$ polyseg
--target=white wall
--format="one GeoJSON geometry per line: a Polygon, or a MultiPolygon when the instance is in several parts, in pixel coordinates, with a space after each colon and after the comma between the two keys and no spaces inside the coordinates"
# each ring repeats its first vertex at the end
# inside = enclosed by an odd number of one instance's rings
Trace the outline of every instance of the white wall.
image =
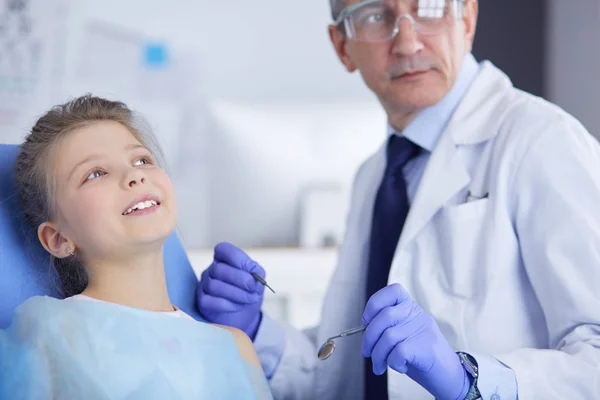
{"type": "Polygon", "coordinates": [[[600,0],[549,0],[547,64],[548,68],[547,83],[549,100],[556,103],[578,118],[591,133],[600,139],[600,0]]]}
{"type": "MultiPolygon", "coordinates": [[[[30,4],[43,4],[49,7],[65,6],[58,25],[64,25],[64,29],[66,60],[60,60],[57,69],[62,70],[54,79],[63,79],[67,85],[77,75],[82,53],[89,49],[82,34],[90,21],[107,22],[148,38],[166,42],[182,64],[189,64],[195,80],[186,88],[206,98],[216,97],[236,102],[258,103],[363,102],[375,102],[374,98],[361,82],[358,74],[347,74],[336,58],[328,38],[326,28],[329,21],[328,0],[314,0],[293,4],[277,0],[259,0],[251,2],[240,0],[221,2],[202,0],[180,0],[173,2],[158,0],[86,0],[82,1],[64,0],[32,0],[30,4]]],[[[59,101],[65,95],[53,90],[51,101],[59,101]]],[[[11,137],[11,143],[20,139],[11,137]]]]}
{"type": "Polygon", "coordinates": [[[292,4],[279,0],[259,0],[255,1],[233,0],[224,2],[203,0],[179,0],[175,3],[161,0],[85,0],[79,15],[93,16],[98,19],[115,22],[153,36],[168,38],[175,49],[187,52],[198,57],[202,65],[202,90],[209,95],[239,101],[264,102],[277,102],[282,101],[303,102],[316,100],[349,101],[371,99],[369,92],[358,83],[358,75],[346,75],[335,57],[327,36],[326,27],[329,20],[328,0],[311,0],[292,4]]]}

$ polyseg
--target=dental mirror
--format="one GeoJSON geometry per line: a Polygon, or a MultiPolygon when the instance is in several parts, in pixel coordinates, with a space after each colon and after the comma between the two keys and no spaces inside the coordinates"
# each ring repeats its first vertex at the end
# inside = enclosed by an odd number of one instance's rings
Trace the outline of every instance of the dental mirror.
{"type": "Polygon", "coordinates": [[[332,355],[335,350],[335,339],[353,335],[361,332],[365,330],[368,325],[363,325],[358,327],[352,328],[341,333],[339,335],[328,338],[324,344],[320,348],[317,355],[320,360],[324,360],[328,358],[332,355]]]}

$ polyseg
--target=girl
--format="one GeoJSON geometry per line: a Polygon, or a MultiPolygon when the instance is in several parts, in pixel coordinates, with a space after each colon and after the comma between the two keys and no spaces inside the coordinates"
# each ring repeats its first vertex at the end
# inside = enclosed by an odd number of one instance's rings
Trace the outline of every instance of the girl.
{"type": "Polygon", "coordinates": [[[38,297],[31,298],[18,309],[12,326],[0,335],[0,348],[4,365],[0,369],[0,397],[23,398],[149,399],[154,398],[267,399],[271,396],[251,341],[243,332],[233,328],[197,322],[171,304],[167,290],[163,261],[163,244],[176,227],[177,205],[171,180],[161,167],[160,152],[152,135],[140,127],[133,114],[124,104],[90,96],[83,96],[51,110],[39,119],[21,147],[16,166],[16,181],[26,220],[37,231],[40,242],[49,253],[62,285],[66,300],[38,297]]]}

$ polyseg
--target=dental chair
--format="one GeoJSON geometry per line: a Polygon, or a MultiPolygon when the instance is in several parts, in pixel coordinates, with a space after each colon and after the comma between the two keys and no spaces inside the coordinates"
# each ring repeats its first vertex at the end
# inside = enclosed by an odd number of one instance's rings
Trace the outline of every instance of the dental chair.
{"type": "MultiPolygon", "coordinates": [[[[37,239],[37,233],[26,225],[20,206],[14,179],[14,168],[19,146],[0,144],[0,330],[9,327],[15,307],[34,295],[44,295],[61,298],[58,288],[58,278],[50,266],[50,258],[37,239]]],[[[198,312],[195,299],[196,295],[197,279],[180,241],[175,232],[166,242],[164,252],[165,270],[169,295],[173,304],[199,321],[203,320],[198,312]]]]}

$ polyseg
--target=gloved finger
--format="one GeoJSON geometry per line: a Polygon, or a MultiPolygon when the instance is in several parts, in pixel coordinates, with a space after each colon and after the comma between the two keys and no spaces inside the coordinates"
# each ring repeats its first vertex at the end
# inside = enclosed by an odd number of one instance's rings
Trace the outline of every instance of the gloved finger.
{"type": "Polygon", "coordinates": [[[208,270],[208,275],[209,279],[217,279],[237,287],[241,289],[248,290],[248,287],[252,287],[254,279],[250,273],[234,267],[226,263],[215,260],[213,262],[208,270]]]}
{"type": "Polygon", "coordinates": [[[209,279],[217,279],[237,287],[250,293],[256,293],[260,295],[264,294],[264,286],[259,282],[248,272],[234,267],[229,264],[215,261],[208,270],[208,275],[209,279]]]}
{"type": "Polygon", "coordinates": [[[378,313],[386,307],[390,307],[408,301],[412,301],[412,300],[404,288],[399,283],[394,283],[383,288],[371,296],[366,305],[362,318],[363,324],[369,324],[378,313]]]}
{"type": "Polygon", "coordinates": [[[226,263],[232,266],[240,269],[244,269],[244,266],[254,262],[254,261],[245,251],[234,245],[230,243],[225,242],[221,242],[215,246],[215,260],[226,263]]]}
{"type": "MultiPolygon", "coordinates": [[[[385,330],[375,345],[371,354],[371,359],[373,362],[373,373],[376,375],[380,375],[384,373],[390,363],[395,360],[391,353],[399,344],[407,345],[407,340],[414,336],[419,330],[422,324],[419,324],[417,320],[413,320],[404,324],[399,324],[385,330]]],[[[397,362],[397,366],[403,364],[397,362]]]]}
{"type": "Polygon", "coordinates": [[[209,274],[210,267],[203,271],[198,282],[197,289],[197,294],[203,293],[204,285],[205,287],[206,282],[210,279],[209,274]]]}
{"type": "Polygon", "coordinates": [[[391,351],[388,357],[388,363],[389,367],[398,372],[403,374],[407,374],[410,359],[414,358],[413,352],[410,349],[404,342],[402,342],[397,344],[395,348],[391,351]]]}
{"type": "Polygon", "coordinates": [[[212,296],[206,293],[202,293],[198,300],[198,307],[201,313],[217,312],[220,313],[237,312],[242,310],[244,306],[230,301],[226,299],[219,297],[212,296]]]}
{"type": "Polygon", "coordinates": [[[259,274],[262,278],[266,278],[264,269],[241,249],[231,243],[223,242],[215,245],[214,256],[214,260],[231,265],[233,267],[249,272],[253,272],[259,274]]]}
{"type": "Polygon", "coordinates": [[[391,352],[404,338],[396,325],[392,327],[388,328],[384,331],[372,350],[371,356],[374,374],[379,375],[383,374],[387,368],[388,364],[388,358],[391,352]]]}
{"type": "Polygon", "coordinates": [[[216,245],[214,249],[214,258],[219,261],[227,263],[233,266],[238,268],[249,260],[252,260],[243,250],[236,246],[230,243],[226,242],[221,242],[216,245]]]}
{"type": "Polygon", "coordinates": [[[221,280],[213,279],[209,279],[203,286],[204,292],[212,296],[222,298],[238,304],[245,305],[255,304],[260,302],[261,296],[257,293],[251,293],[221,280]]]}
{"type": "Polygon", "coordinates": [[[402,326],[408,323],[420,315],[420,307],[411,301],[398,304],[394,306],[386,307],[375,316],[368,325],[363,336],[362,347],[362,354],[366,357],[372,357],[372,353],[373,349],[384,333],[387,329],[396,326],[402,326]]]}

